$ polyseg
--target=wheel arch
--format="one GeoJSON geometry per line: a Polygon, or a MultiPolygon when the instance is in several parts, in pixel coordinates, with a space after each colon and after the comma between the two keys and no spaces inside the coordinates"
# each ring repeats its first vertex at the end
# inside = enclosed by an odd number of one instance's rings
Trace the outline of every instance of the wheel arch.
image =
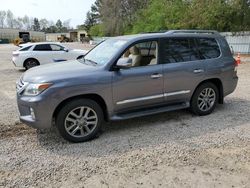
{"type": "Polygon", "coordinates": [[[38,59],[31,57],[29,58],[27,58],[23,63],[23,67],[25,67],[26,62],[29,60],[35,60],[40,66],[40,61],[39,63],[38,59]]]}
{"type": "Polygon", "coordinates": [[[199,83],[195,89],[192,95],[192,96],[191,100],[192,99],[194,94],[198,87],[205,83],[210,83],[208,82],[212,83],[218,88],[219,92],[219,101],[218,99],[219,104],[223,104],[224,102],[224,97],[223,86],[222,81],[218,78],[211,78],[206,80],[205,80],[199,83]]]}
{"type": "Polygon", "coordinates": [[[100,95],[96,94],[85,94],[81,95],[70,97],[64,100],[58,105],[57,105],[56,109],[55,109],[53,114],[53,118],[56,118],[61,108],[66,104],[73,100],[82,99],[90,99],[96,102],[98,103],[96,104],[99,104],[103,112],[105,122],[106,121],[110,120],[109,119],[108,115],[107,106],[104,100],[100,95]]]}

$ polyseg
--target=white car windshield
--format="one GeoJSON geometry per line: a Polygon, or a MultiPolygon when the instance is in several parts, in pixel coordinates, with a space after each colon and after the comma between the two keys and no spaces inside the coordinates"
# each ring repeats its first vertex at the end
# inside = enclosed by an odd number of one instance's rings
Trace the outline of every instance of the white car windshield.
{"type": "Polygon", "coordinates": [[[120,49],[121,47],[127,43],[127,41],[126,40],[118,39],[109,39],[101,43],[92,50],[84,57],[83,61],[89,61],[97,65],[104,65],[109,62],[120,49]]]}

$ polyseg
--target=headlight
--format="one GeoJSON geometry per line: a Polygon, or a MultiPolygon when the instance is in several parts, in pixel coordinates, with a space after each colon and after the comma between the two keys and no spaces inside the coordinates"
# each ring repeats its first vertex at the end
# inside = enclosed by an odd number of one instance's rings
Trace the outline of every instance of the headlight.
{"type": "Polygon", "coordinates": [[[28,84],[24,91],[24,95],[29,96],[36,96],[38,95],[51,86],[53,84],[49,83],[35,84],[29,83],[31,84],[28,84]]]}

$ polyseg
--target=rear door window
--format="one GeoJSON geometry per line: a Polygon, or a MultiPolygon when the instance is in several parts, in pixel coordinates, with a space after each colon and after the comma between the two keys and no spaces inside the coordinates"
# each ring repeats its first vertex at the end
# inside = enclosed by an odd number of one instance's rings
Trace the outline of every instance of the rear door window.
{"type": "Polygon", "coordinates": [[[220,49],[216,40],[212,38],[198,38],[197,41],[198,49],[200,54],[203,60],[204,59],[210,59],[219,57],[221,52],[220,53],[220,49]]]}
{"type": "Polygon", "coordinates": [[[171,63],[186,62],[200,60],[200,56],[197,50],[194,39],[190,38],[169,38],[164,41],[164,63],[171,63]]]}
{"type": "Polygon", "coordinates": [[[52,51],[51,46],[48,44],[39,44],[41,45],[37,45],[35,46],[33,51],[52,51]]]}

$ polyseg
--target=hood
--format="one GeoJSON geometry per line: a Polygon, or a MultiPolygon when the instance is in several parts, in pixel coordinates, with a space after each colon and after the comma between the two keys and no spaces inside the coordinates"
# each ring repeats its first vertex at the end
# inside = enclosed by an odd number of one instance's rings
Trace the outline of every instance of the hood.
{"type": "Polygon", "coordinates": [[[75,49],[70,49],[70,52],[84,54],[85,55],[88,51],[87,50],[75,49]]]}
{"type": "Polygon", "coordinates": [[[92,72],[98,71],[101,68],[96,66],[91,65],[87,65],[82,63],[77,60],[72,60],[74,61],[70,61],[55,63],[35,67],[27,71],[23,74],[22,79],[24,82],[37,83],[51,82],[64,81],[71,79],[76,79],[84,76],[96,74],[92,72]]]}

